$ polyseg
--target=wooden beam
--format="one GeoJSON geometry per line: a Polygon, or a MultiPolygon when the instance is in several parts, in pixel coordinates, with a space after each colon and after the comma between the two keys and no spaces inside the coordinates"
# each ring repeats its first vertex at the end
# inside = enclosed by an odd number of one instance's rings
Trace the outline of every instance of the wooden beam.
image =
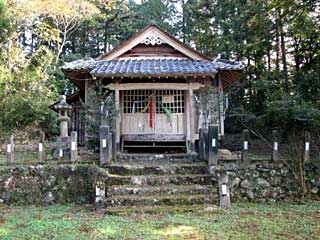
{"type": "Polygon", "coordinates": [[[128,90],[145,89],[156,90],[154,89],[177,90],[197,90],[205,86],[205,85],[198,83],[120,83],[122,84],[116,83],[112,83],[106,86],[106,87],[111,90],[116,90],[116,88],[119,90],[128,90]]]}
{"type": "MultiPolygon", "coordinates": [[[[85,81],[84,87],[85,85],[84,94],[84,101],[86,105],[88,102],[88,81],[85,81]]],[[[84,143],[85,147],[88,147],[88,136],[86,123],[85,123],[83,127],[84,129],[84,143]]],[[[83,117],[86,118],[86,116],[83,117]]],[[[84,114],[86,114],[85,112],[84,114]]],[[[85,122],[87,121],[83,121],[85,122]]]]}
{"type": "Polygon", "coordinates": [[[190,94],[189,90],[186,90],[185,93],[185,107],[186,105],[185,112],[185,121],[186,137],[187,147],[187,151],[189,151],[189,146],[191,138],[191,128],[190,130],[191,123],[190,125],[191,119],[190,114],[191,110],[190,101],[190,94]]]}
{"type": "Polygon", "coordinates": [[[189,88],[188,93],[188,98],[190,109],[190,134],[191,150],[194,151],[195,151],[195,135],[194,137],[195,131],[195,121],[194,110],[193,99],[192,101],[193,95],[193,89],[191,88],[189,88]]]}
{"type": "Polygon", "coordinates": [[[121,131],[120,126],[121,120],[120,103],[120,94],[119,83],[115,83],[114,86],[115,86],[114,91],[115,89],[115,106],[116,110],[119,114],[116,119],[116,138],[116,151],[118,152],[120,149],[120,143],[121,131]]]}
{"type": "Polygon", "coordinates": [[[219,123],[220,128],[219,130],[222,141],[224,141],[224,134],[225,136],[224,129],[224,122],[225,118],[224,107],[224,101],[223,96],[224,98],[223,91],[223,83],[221,79],[219,77],[219,89],[218,102],[219,115],[219,119],[220,125],[219,123]]]}
{"type": "Polygon", "coordinates": [[[141,142],[150,141],[169,142],[181,142],[185,141],[185,137],[184,134],[129,134],[125,135],[122,135],[122,138],[126,141],[137,141],[135,142],[143,141],[141,142]]]}

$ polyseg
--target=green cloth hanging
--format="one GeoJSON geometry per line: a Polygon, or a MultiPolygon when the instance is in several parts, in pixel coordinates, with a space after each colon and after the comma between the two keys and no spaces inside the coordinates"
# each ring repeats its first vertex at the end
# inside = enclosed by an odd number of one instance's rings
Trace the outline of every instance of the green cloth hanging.
{"type": "Polygon", "coordinates": [[[172,119],[173,115],[172,112],[161,103],[161,105],[168,118],[170,123],[172,123],[172,119]]]}
{"type": "Polygon", "coordinates": [[[132,107],[131,113],[135,113],[136,111],[136,104],[141,103],[148,103],[144,109],[140,111],[140,113],[144,113],[148,108],[149,106],[149,102],[148,104],[150,96],[141,101],[134,101],[132,107]]]}

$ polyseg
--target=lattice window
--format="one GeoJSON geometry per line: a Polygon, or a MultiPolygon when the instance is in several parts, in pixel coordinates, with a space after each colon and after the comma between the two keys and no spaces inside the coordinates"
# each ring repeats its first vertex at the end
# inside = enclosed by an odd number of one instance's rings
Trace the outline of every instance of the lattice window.
{"type": "Polygon", "coordinates": [[[184,113],[184,91],[180,90],[124,90],[123,93],[123,113],[149,113],[149,103],[152,98],[154,108],[154,112],[158,114],[168,114],[168,111],[172,113],[184,113]]]}
{"type": "Polygon", "coordinates": [[[155,96],[156,102],[156,113],[165,113],[166,109],[167,109],[172,113],[184,113],[184,91],[180,90],[156,90],[155,92],[156,98],[155,96]]]}
{"type": "Polygon", "coordinates": [[[123,112],[126,113],[141,113],[145,112],[145,113],[149,112],[148,107],[149,100],[152,95],[152,90],[127,90],[123,92],[123,112]]]}

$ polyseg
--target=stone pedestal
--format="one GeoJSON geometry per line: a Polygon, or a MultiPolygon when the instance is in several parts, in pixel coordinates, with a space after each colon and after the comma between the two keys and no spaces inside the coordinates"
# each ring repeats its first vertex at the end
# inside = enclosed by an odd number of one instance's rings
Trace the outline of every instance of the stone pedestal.
{"type": "Polygon", "coordinates": [[[54,158],[60,159],[69,160],[71,156],[71,144],[70,146],[71,138],[68,136],[64,137],[58,137],[57,142],[57,146],[55,150],[54,151],[54,158]]]}

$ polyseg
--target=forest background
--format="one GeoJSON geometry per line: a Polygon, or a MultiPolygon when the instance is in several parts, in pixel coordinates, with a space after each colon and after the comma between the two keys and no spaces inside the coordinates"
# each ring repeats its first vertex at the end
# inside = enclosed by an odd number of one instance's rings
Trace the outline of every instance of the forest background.
{"type": "Polygon", "coordinates": [[[71,94],[76,90],[68,79],[64,77],[59,67],[68,61],[84,58],[95,57],[113,48],[150,23],[155,23],[186,44],[214,59],[221,58],[244,62],[245,72],[241,80],[227,90],[229,101],[229,107],[226,113],[230,127],[241,126],[262,134],[270,129],[280,129],[283,135],[288,137],[304,135],[306,131],[311,132],[314,137],[319,137],[320,117],[320,2],[315,0],[208,0],[144,0],[140,1],[108,0],[0,0],[0,135],[4,136],[20,129],[32,126],[42,129],[49,136],[56,134],[56,114],[47,107],[57,100],[59,93],[71,94]]]}

